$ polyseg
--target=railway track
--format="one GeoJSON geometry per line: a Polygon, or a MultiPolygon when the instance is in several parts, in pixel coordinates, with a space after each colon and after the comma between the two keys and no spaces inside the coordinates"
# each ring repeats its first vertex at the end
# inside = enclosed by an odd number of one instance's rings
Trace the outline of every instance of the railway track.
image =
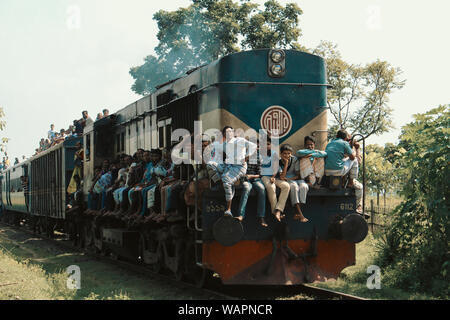
{"type": "Polygon", "coordinates": [[[8,224],[4,222],[0,222],[0,226],[7,227],[17,231],[25,233],[34,237],[38,237],[47,241],[65,250],[81,252],[89,257],[141,275],[147,277],[165,282],[182,289],[186,289],[203,294],[207,293],[211,300],[264,300],[287,299],[297,295],[306,296],[308,300],[367,300],[363,298],[343,293],[316,287],[307,284],[291,286],[223,286],[219,278],[215,277],[209,282],[205,288],[199,288],[189,282],[183,281],[178,281],[169,275],[154,272],[141,264],[127,261],[112,257],[102,255],[94,252],[88,248],[83,249],[73,246],[71,241],[64,239],[65,235],[61,235],[60,237],[50,238],[43,234],[35,233],[23,226],[20,227],[8,224]]]}

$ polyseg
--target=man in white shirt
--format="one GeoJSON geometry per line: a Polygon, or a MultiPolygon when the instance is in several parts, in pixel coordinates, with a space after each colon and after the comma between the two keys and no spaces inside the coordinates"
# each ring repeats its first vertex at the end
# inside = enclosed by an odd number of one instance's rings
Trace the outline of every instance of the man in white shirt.
{"type": "Polygon", "coordinates": [[[48,132],[48,138],[51,142],[54,139],[57,133],[54,129],[55,128],[54,124],[51,124],[51,128],[48,132]]]}
{"type": "Polygon", "coordinates": [[[223,138],[224,142],[214,142],[209,149],[208,154],[209,159],[206,159],[208,172],[211,179],[214,183],[222,181],[225,192],[225,197],[227,204],[226,215],[232,215],[231,210],[232,201],[234,194],[233,186],[243,176],[246,174],[247,166],[246,159],[255,153],[257,149],[257,145],[243,138],[234,136],[234,129],[230,126],[225,126],[222,131],[223,138]],[[226,161],[222,161],[224,157],[226,161]]]}

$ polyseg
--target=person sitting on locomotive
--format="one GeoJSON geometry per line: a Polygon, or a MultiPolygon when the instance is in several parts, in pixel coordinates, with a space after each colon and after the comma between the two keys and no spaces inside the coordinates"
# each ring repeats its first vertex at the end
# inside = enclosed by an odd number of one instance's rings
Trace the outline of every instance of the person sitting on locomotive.
{"type": "Polygon", "coordinates": [[[149,190],[159,183],[159,179],[166,176],[168,170],[164,168],[161,163],[162,154],[161,150],[157,149],[153,149],[150,151],[144,151],[145,171],[142,178],[139,184],[130,189],[128,193],[128,198],[130,202],[130,209],[128,213],[131,215],[142,211],[142,207],[146,206],[147,200],[146,195],[149,190]]]}
{"type": "MultiPolygon", "coordinates": [[[[172,150],[175,146],[175,145],[170,148],[163,149],[163,157],[159,164],[162,168],[166,169],[166,176],[160,176],[161,181],[155,188],[147,193],[146,210],[148,206],[152,208],[153,220],[157,222],[161,222],[169,218],[169,211],[176,211],[177,203],[171,203],[171,196],[173,192],[173,188],[177,186],[179,182],[175,174],[175,167],[171,157],[172,150]]],[[[175,192],[179,195],[178,188],[175,192]]],[[[174,202],[176,199],[172,197],[174,202]]]]}
{"type": "Polygon", "coordinates": [[[109,115],[109,110],[105,108],[105,109],[102,110],[103,114],[102,117],[105,118],[109,116],[110,114],[109,115]]]}
{"type": "Polygon", "coordinates": [[[123,212],[128,208],[125,204],[125,202],[128,202],[128,192],[130,188],[134,185],[135,177],[136,175],[133,169],[137,165],[136,162],[133,162],[136,156],[136,153],[131,159],[131,163],[132,164],[127,167],[125,184],[114,191],[113,196],[116,203],[115,212],[123,212]],[[124,196],[126,197],[126,201],[124,201],[124,196]]]}
{"type": "MultiPolygon", "coordinates": [[[[99,180],[106,174],[108,173],[110,165],[110,163],[108,159],[104,159],[103,163],[101,168],[95,168],[94,171],[94,175],[91,181],[92,184],[89,190],[88,199],[88,207],[89,209],[98,210],[99,204],[98,199],[99,201],[99,194],[98,192],[94,192],[94,188],[99,180]]],[[[108,178],[106,176],[101,183],[97,186],[97,190],[106,183],[108,178]]]]}
{"type": "Polygon", "coordinates": [[[246,159],[256,153],[257,145],[241,137],[235,137],[234,130],[231,126],[225,126],[222,131],[223,139],[222,143],[218,142],[213,143],[212,159],[208,161],[207,166],[210,177],[214,184],[222,182],[225,192],[225,197],[227,205],[225,215],[233,216],[231,211],[232,201],[234,194],[234,184],[242,177],[246,174],[247,166],[246,159]],[[220,158],[222,155],[225,159],[225,164],[220,158]]]}
{"type": "Polygon", "coordinates": [[[118,205],[120,205],[119,194],[121,192],[125,189],[126,189],[126,185],[131,164],[133,163],[133,159],[134,158],[129,155],[123,155],[120,159],[120,169],[119,169],[117,178],[114,182],[114,184],[112,190],[112,196],[114,200],[115,206],[111,211],[118,209],[118,205]]]}
{"type": "MultiPolygon", "coordinates": [[[[324,174],[324,171],[326,152],[315,149],[315,139],[309,135],[304,138],[304,149],[298,150],[296,154],[300,161],[300,178],[308,187],[306,191],[307,192],[310,187],[318,188],[321,180],[324,174]]],[[[306,199],[306,192],[305,194],[301,194],[301,199],[306,199]]]]}
{"type": "Polygon", "coordinates": [[[299,182],[300,174],[300,162],[298,158],[293,155],[293,149],[290,145],[286,144],[280,147],[281,158],[279,162],[280,168],[278,176],[280,180],[288,183],[289,185],[291,203],[293,207],[295,207],[297,212],[294,216],[294,220],[298,220],[301,222],[308,222],[309,220],[303,216],[300,205],[300,186],[299,182]]]}
{"type": "Polygon", "coordinates": [[[358,182],[355,186],[355,181],[358,175],[359,164],[354,151],[347,140],[349,140],[349,135],[346,130],[341,129],[337,133],[336,138],[329,142],[325,150],[327,157],[325,163],[325,174],[328,176],[344,176],[349,174],[349,181],[346,187],[355,188],[356,202],[360,205],[362,198],[362,185],[359,189],[360,184],[358,182]]]}
{"type": "MultiPolygon", "coordinates": [[[[190,153],[175,154],[172,152],[173,159],[184,159],[185,161],[174,168],[174,178],[179,180],[170,186],[169,193],[167,197],[165,210],[168,214],[166,221],[171,222],[186,220],[187,216],[187,207],[191,207],[195,206],[196,192],[198,192],[197,200],[198,202],[198,208],[201,212],[201,196],[203,192],[209,188],[209,179],[207,170],[205,160],[202,156],[203,153],[210,144],[210,137],[205,134],[197,136],[202,140],[200,149],[195,144],[195,137],[192,135],[187,139],[173,146],[172,151],[177,147],[182,147],[181,144],[190,143],[190,153]],[[201,159],[201,164],[197,161],[201,159]]],[[[188,218],[193,219],[195,215],[192,215],[188,218]]]]}
{"type": "Polygon", "coordinates": [[[143,160],[143,153],[142,149],[138,149],[136,153],[133,156],[133,160],[128,172],[127,182],[125,188],[119,193],[120,207],[120,212],[125,213],[129,208],[130,203],[128,198],[128,194],[131,188],[137,185],[142,179],[145,169],[145,163],[143,160]]]}
{"type": "Polygon", "coordinates": [[[271,212],[275,217],[279,221],[281,221],[281,217],[284,210],[287,199],[289,195],[289,184],[286,182],[276,178],[279,170],[279,156],[276,150],[272,150],[272,142],[270,138],[267,138],[267,154],[261,154],[261,162],[262,160],[261,169],[261,180],[264,184],[271,208],[271,212]],[[281,191],[280,195],[277,199],[276,190],[277,186],[281,191]]]}
{"type": "Polygon", "coordinates": [[[112,184],[104,191],[102,201],[102,209],[104,208],[108,212],[113,211],[115,208],[114,191],[124,185],[121,185],[121,182],[124,181],[124,172],[126,175],[126,170],[127,164],[125,159],[128,155],[121,155],[111,164],[112,170],[111,168],[112,174],[112,184]]]}
{"type": "Polygon", "coordinates": [[[145,215],[149,207],[154,207],[155,203],[155,198],[159,197],[160,200],[159,205],[160,209],[162,206],[162,216],[159,217],[159,220],[163,220],[167,217],[164,210],[166,203],[166,196],[168,192],[167,188],[163,190],[163,187],[167,187],[175,181],[173,175],[174,165],[171,160],[170,153],[170,149],[166,149],[160,150],[156,149],[152,151],[156,157],[154,160],[155,164],[153,170],[153,175],[154,183],[148,187],[145,191],[142,192],[142,208],[140,209],[141,215],[145,215]]]}
{"type": "Polygon", "coordinates": [[[97,121],[103,118],[103,114],[102,113],[98,113],[95,121],[97,121]]]}
{"type": "MultiPolygon", "coordinates": [[[[236,219],[242,222],[245,217],[245,214],[248,198],[251,191],[253,188],[257,194],[257,214],[261,226],[266,227],[268,226],[265,220],[266,198],[266,194],[265,187],[261,180],[261,166],[262,162],[261,157],[259,150],[259,140],[257,144],[257,149],[256,164],[249,163],[247,168],[247,172],[242,185],[242,191],[240,203],[239,207],[239,211],[240,215],[236,219]]],[[[270,151],[269,147],[268,148],[268,153],[270,151]]],[[[270,142],[269,141],[268,146],[269,146],[270,142]]]]}
{"type": "Polygon", "coordinates": [[[117,167],[117,163],[113,162],[107,169],[103,168],[104,175],[103,173],[94,185],[92,189],[93,194],[97,194],[96,199],[101,200],[101,204],[97,204],[97,209],[102,209],[105,205],[106,192],[111,185],[117,176],[118,169],[117,167]]]}
{"type": "MultiPolygon", "coordinates": [[[[362,162],[362,158],[360,145],[358,141],[354,140],[351,134],[348,134],[346,141],[349,142],[350,146],[352,147],[352,151],[355,153],[355,157],[358,163],[358,166],[360,166],[362,162]]],[[[359,202],[357,202],[357,206],[356,211],[357,212],[361,214],[362,212],[362,204],[363,190],[363,186],[358,180],[357,182],[356,178],[352,180],[354,185],[355,191],[356,196],[357,194],[357,199],[359,199],[359,202]]]]}
{"type": "MultiPolygon", "coordinates": [[[[175,167],[174,172],[174,178],[178,179],[179,183],[172,186],[171,191],[166,203],[170,204],[166,209],[172,210],[172,214],[167,219],[168,223],[187,219],[187,207],[195,207],[196,192],[198,192],[197,200],[198,208],[201,212],[201,194],[210,187],[208,171],[206,166],[205,157],[201,156],[205,153],[211,152],[210,148],[211,140],[210,136],[203,134],[197,136],[197,140],[201,140],[201,148],[195,144],[196,139],[192,134],[173,146],[173,150],[182,150],[189,142],[190,154],[186,152],[177,154],[172,151],[172,155],[173,159],[183,160],[183,162],[175,167]],[[197,161],[201,158],[201,162],[197,161]]],[[[192,215],[188,218],[193,219],[195,215],[192,215]]]]}

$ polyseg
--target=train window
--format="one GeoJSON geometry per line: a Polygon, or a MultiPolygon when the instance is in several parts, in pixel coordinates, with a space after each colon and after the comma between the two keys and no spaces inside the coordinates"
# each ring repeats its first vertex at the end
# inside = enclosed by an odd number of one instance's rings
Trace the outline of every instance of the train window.
{"type": "Polygon", "coordinates": [[[172,131],[172,120],[170,117],[169,119],[159,120],[158,125],[159,147],[166,147],[170,144],[172,131]]]}

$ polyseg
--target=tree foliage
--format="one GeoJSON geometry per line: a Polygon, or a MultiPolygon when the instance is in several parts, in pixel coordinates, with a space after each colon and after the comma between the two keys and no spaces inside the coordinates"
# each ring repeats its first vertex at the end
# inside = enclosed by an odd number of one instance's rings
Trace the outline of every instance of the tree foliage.
{"type": "Polygon", "coordinates": [[[386,232],[379,263],[385,268],[386,280],[392,284],[410,290],[418,290],[448,297],[450,290],[450,267],[449,244],[450,236],[449,231],[450,221],[449,217],[450,145],[450,105],[445,105],[431,110],[424,114],[415,115],[415,121],[406,125],[402,129],[399,145],[405,152],[398,157],[398,170],[402,172],[405,180],[401,192],[405,200],[401,204],[394,213],[392,223],[386,232]]]}
{"type": "Polygon", "coordinates": [[[330,129],[330,133],[332,137],[339,128],[347,128],[352,134],[359,133],[366,137],[373,135],[378,135],[388,131],[392,128],[392,108],[388,106],[390,94],[396,89],[401,89],[406,82],[399,79],[402,69],[392,67],[388,62],[377,60],[364,66],[351,64],[343,60],[335,44],[323,40],[312,52],[323,57],[327,63],[327,80],[333,87],[328,90],[327,103],[334,122],[330,129]]]}
{"type": "Polygon", "coordinates": [[[378,194],[384,194],[390,191],[396,190],[399,184],[399,178],[397,175],[395,164],[387,159],[386,152],[387,148],[375,144],[367,146],[365,151],[366,153],[365,159],[366,173],[366,182],[369,189],[378,194]]]}
{"type": "Polygon", "coordinates": [[[301,34],[298,24],[298,18],[302,13],[301,9],[294,3],[288,4],[284,7],[274,0],[267,1],[264,5],[264,9],[260,9],[259,5],[252,3],[248,0],[242,0],[238,3],[231,0],[193,0],[189,7],[170,12],[162,10],[158,11],[152,18],[157,21],[159,31],[157,35],[159,43],[155,50],[156,55],[149,55],[144,60],[144,64],[130,69],[130,74],[136,80],[131,89],[136,93],[144,95],[152,92],[155,86],[180,76],[190,69],[213,61],[222,56],[245,49],[270,48],[302,48],[296,41],[301,34]]]}

